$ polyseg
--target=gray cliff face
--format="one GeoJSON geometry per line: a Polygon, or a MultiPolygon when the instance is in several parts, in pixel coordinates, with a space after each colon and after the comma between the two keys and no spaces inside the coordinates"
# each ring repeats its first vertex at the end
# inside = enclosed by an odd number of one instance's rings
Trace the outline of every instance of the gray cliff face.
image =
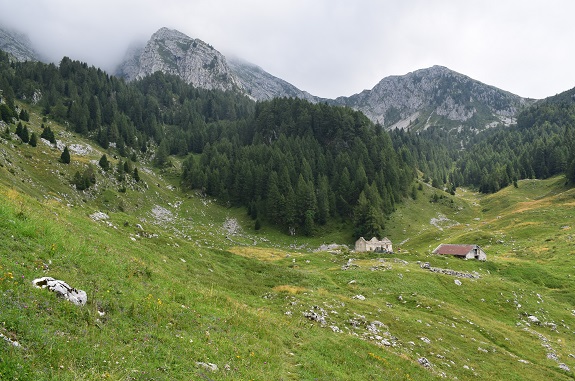
{"type": "Polygon", "coordinates": [[[240,89],[240,84],[228,65],[224,56],[212,47],[198,39],[193,39],[177,31],[166,28],[162,28],[153,34],[151,38],[142,50],[134,49],[128,59],[121,66],[117,72],[129,80],[140,79],[157,71],[181,77],[184,81],[197,87],[206,89],[229,90],[240,89]]]}
{"type": "Polygon", "coordinates": [[[480,82],[441,66],[435,66],[430,68],[420,70],[401,76],[392,76],[384,78],[372,89],[347,97],[340,97],[330,103],[348,106],[363,112],[372,120],[381,124],[387,128],[411,128],[415,129],[426,128],[433,125],[456,126],[468,126],[480,130],[499,123],[508,124],[513,123],[517,111],[531,102],[528,100],[480,82]]]}
{"type": "Polygon", "coordinates": [[[27,36],[14,31],[0,28],[0,49],[12,55],[17,61],[39,61],[40,59],[27,36]]]}
{"type": "Polygon", "coordinates": [[[280,97],[290,97],[304,99],[316,103],[316,98],[310,94],[297,88],[289,83],[268,73],[261,68],[253,64],[249,63],[237,58],[229,58],[228,62],[232,70],[236,76],[247,95],[252,97],[257,100],[268,100],[280,97]]]}
{"type": "Polygon", "coordinates": [[[116,74],[125,78],[129,81],[142,78],[157,71],[177,75],[188,83],[200,88],[238,91],[256,100],[267,100],[278,97],[295,97],[305,99],[311,102],[315,102],[315,97],[268,73],[256,65],[234,58],[229,60],[214,48],[200,40],[191,38],[181,32],[166,28],[162,28],[153,34],[145,46],[134,46],[129,49],[123,62],[119,67],[116,74]]]}

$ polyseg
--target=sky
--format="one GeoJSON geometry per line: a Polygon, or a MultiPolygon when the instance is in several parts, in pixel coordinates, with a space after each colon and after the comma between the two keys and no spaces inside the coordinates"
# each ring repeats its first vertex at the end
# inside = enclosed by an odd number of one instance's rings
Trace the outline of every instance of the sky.
{"type": "Polygon", "coordinates": [[[272,74],[314,95],[327,98],[351,95],[373,87],[384,77],[404,74],[435,65],[441,65],[477,80],[524,97],[540,99],[575,87],[575,26],[572,21],[575,14],[575,1],[569,0],[188,0],[0,0],[0,25],[20,31],[29,37],[36,50],[49,60],[58,63],[64,55],[113,73],[130,45],[147,41],[153,33],[162,27],[176,29],[190,37],[202,39],[227,56],[233,55],[255,64],[272,74]]]}

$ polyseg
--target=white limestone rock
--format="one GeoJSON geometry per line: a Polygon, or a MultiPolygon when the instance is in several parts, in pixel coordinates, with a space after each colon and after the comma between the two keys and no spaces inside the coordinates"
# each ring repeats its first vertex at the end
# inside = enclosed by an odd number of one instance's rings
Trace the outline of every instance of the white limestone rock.
{"type": "Polygon", "coordinates": [[[65,282],[61,280],[57,280],[51,277],[44,277],[33,280],[32,284],[37,288],[45,288],[56,293],[58,297],[61,297],[79,306],[84,306],[87,302],[87,295],[85,291],[74,288],[70,286],[65,282]]]}

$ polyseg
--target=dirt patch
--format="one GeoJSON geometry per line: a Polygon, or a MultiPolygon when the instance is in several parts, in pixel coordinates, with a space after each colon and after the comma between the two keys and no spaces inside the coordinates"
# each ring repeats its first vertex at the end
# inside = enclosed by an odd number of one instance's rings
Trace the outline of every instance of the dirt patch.
{"type": "Polygon", "coordinates": [[[281,285],[273,288],[274,292],[282,292],[292,294],[297,294],[306,291],[306,289],[302,287],[290,285],[281,285]]]}
{"type": "Polygon", "coordinates": [[[296,258],[302,255],[300,254],[288,253],[283,251],[265,248],[249,247],[233,247],[229,249],[231,253],[242,256],[248,258],[257,259],[263,261],[275,261],[290,257],[296,258]]]}

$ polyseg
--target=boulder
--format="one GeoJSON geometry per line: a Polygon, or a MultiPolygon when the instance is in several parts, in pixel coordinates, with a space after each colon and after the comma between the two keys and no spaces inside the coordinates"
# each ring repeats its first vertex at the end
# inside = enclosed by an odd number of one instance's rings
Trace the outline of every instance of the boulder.
{"type": "Polygon", "coordinates": [[[541,323],[540,322],[538,318],[532,315],[530,315],[526,318],[528,319],[530,323],[537,324],[541,323]]]}
{"type": "Polygon", "coordinates": [[[58,297],[61,297],[79,306],[85,305],[87,301],[87,295],[85,291],[74,288],[70,286],[65,282],[61,280],[57,280],[51,277],[44,277],[33,280],[33,285],[38,288],[45,288],[56,293],[58,297]]]}

